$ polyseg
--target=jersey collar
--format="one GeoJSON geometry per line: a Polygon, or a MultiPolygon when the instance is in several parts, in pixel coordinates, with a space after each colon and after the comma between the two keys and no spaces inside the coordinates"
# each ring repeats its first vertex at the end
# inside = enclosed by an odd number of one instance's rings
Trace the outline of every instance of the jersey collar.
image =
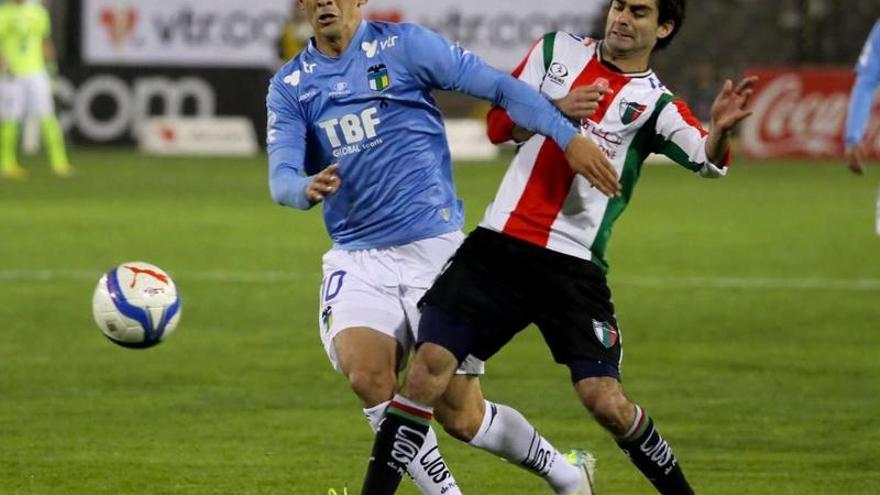
{"type": "Polygon", "coordinates": [[[600,40],[597,45],[595,52],[595,56],[598,62],[610,70],[630,78],[641,78],[649,76],[654,73],[650,68],[645,71],[635,72],[624,72],[612,63],[605,60],[602,55],[602,47],[605,41],[600,40]]]}
{"type": "Polygon", "coordinates": [[[339,57],[332,57],[325,54],[318,50],[315,42],[315,38],[311,37],[306,51],[313,57],[331,63],[348,59],[361,48],[361,43],[367,30],[368,24],[367,20],[362,20],[357,29],[349,44],[339,57]]]}

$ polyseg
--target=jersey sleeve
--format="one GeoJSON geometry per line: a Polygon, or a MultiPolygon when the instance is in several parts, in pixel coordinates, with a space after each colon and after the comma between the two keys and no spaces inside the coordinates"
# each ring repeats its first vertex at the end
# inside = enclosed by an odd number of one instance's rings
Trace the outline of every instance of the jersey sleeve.
{"type": "Polygon", "coordinates": [[[729,149],[720,164],[710,163],[706,153],[706,141],[708,133],[694,116],[685,101],[665,94],[658,105],[659,112],[656,119],[655,128],[655,140],[654,151],[663,154],[684,167],[695,172],[703,177],[716,178],[726,175],[731,158],[729,149]]]}
{"type": "Polygon", "coordinates": [[[315,205],[308,200],[305,190],[311,179],[306,175],[305,166],[306,134],[306,123],[297,100],[285,86],[285,83],[276,77],[270,85],[267,100],[267,147],[269,159],[269,186],[272,199],[278,204],[304,210],[315,205]]]}
{"type": "Polygon", "coordinates": [[[485,100],[506,109],[512,120],[522,127],[549,137],[564,150],[577,133],[575,126],[562,116],[551,103],[533,88],[509,75],[491,67],[474,54],[450,43],[438,34],[417,25],[401,25],[408,45],[406,60],[409,70],[421,81],[429,87],[460,92],[485,100]]]}
{"type": "MultiPolygon", "coordinates": [[[[546,43],[552,43],[554,40],[548,40],[548,34],[537,41],[529,52],[512,73],[512,76],[538,90],[546,74],[546,66],[549,61],[545,61],[544,48],[546,43]]],[[[493,107],[487,117],[487,133],[490,140],[493,144],[497,144],[513,140],[513,131],[515,124],[505,109],[498,107],[493,107]]]]}
{"type": "Polygon", "coordinates": [[[878,21],[873,28],[871,33],[863,48],[856,67],[856,80],[851,94],[845,132],[845,143],[847,147],[855,146],[862,141],[869,121],[874,95],[880,81],[880,21],[878,21]]]}

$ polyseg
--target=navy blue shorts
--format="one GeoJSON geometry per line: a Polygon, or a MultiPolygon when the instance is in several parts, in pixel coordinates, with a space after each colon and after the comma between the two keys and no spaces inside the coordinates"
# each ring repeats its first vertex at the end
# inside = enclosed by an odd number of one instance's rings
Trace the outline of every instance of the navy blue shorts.
{"type": "Polygon", "coordinates": [[[420,302],[422,313],[418,343],[431,342],[450,350],[461,361],[469,354],[486,361],[531,323],[536,323],[556,362],[570,367],[573,381],[596,376],[619,377],[621,343],[610,292],[604,272],[592,262],[563,254],[490,230],[478,228],[467,237],[446,268],[420,302]]]}

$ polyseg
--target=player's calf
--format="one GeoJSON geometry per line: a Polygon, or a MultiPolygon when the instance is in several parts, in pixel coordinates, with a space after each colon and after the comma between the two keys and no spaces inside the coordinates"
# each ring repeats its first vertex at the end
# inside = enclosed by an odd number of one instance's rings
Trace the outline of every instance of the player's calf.
{"type": "Polygon", "coordinates": [[[614,436],[622,436],[633,421],[634,413],[634,404],[627,399],[618,380],[611,377],[594,377],[579,381],[576,385],[577,392],[581,401],[595,419],[614,436]]]}
{"type": "Polygon", "coordinates": [[[582,379],[575,385],[581,400],[599,423],[613,434],[619,446],[642,473],[662,495],[690,495],[694,493],[685,477],[676,457],[668,443],[655,428],[653,421],[639,406],[626,399],[618,380],[608,377],[582,379]]]}
{"type": "Polygon", "coordinates": [[[435,417],[449,435],[463,442],[470,442],[480,430],[486,411],[486,402],[482,394],[479,377],[470,375],[457,374],[451,380],[443,396],[437,404],[435,410],[435,417]]]}

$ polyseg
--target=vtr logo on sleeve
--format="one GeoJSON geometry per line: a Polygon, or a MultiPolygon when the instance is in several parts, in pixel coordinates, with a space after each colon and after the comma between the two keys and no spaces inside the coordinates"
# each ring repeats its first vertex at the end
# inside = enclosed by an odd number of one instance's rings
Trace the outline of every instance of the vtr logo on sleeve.
{"type": "Polygon", "coordinates": [[[347,114],[338,119],[332,119],[323,121],[318,124],[324,131],[332,147],[337,148],[343,145],[355,145],[367,139],[374,139],[377,135],[376,128],[382,122],[376,115],[378,111],[374,106],[363,111],[359,114],[347,114]]]}

